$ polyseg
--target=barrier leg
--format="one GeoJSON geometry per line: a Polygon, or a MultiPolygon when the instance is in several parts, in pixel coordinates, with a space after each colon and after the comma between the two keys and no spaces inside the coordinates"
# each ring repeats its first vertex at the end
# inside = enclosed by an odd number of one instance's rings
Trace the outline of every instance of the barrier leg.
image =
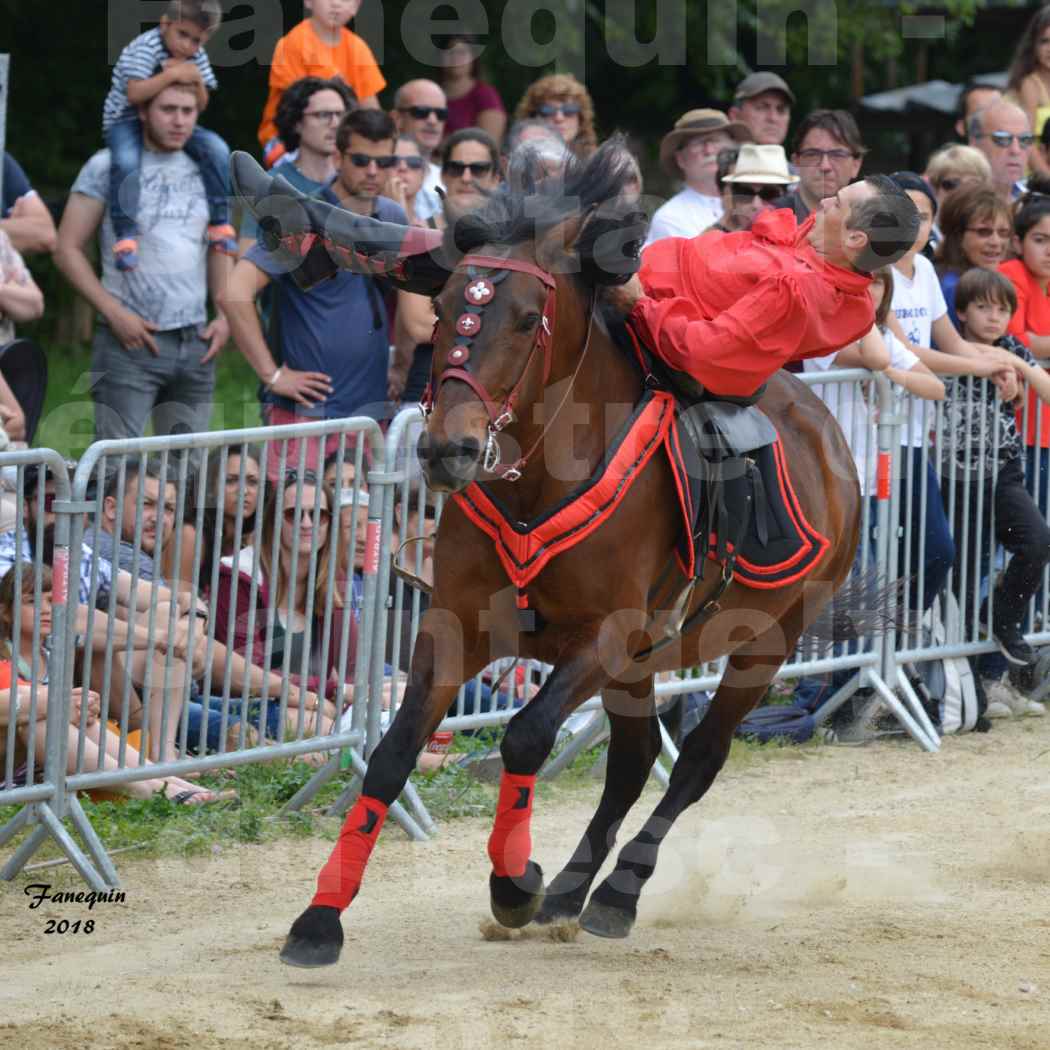
{"type": "Polygon", "coordinates": [[[898,698],[881,677],[873,673],[869,677],[872,686],[890,708],[892,712],[897,719],[922,748],[928,752],[933,753],[939,750],[939,743],[928,737],[924,731],[905,708],[898,698]]]}
{"type": "Polygon", "coordinates": [[[437,826],[419,795],[415,785],[409,780],[404,787],[401,798],[405,800],[421,826],[428,835],[435,834],[438,830],[437,826]]]}
{"type": "Polygon", "coordinates": [[[21,870],[47,837],[47,828],[42,824],[38,824],[32,833],[21,844],[0,872],[0,879],[11,881],[21,870]]]}
{"type": "Polygon", "coordinates": [[[120,883],[119,876],[108,853],[83,810],[76,793],[69,793],[66,797],[69,813],[74,825],[100,872],[110,887],[119,889],[120,883]]]}
{"type": "Polygon", "coordinates": [[[116,887],[116,883],[110,885],[100,875],[88,858],[49,807],[43,805],[40,809],[42,829],[50,832],[78,872],[94,891],[101,892],[116,887]]]}
{"type": "MultiPolygon", "coordinates": [[[[427,841],[429,836],[400,802],[395,802],[389,808],[388,815],[399,823],[410,838],[416,841],[427,841]]],[[[326,816],[344,813],[349,806],[351,792],[356,792],[358,788],[356,782],[352,782],[326,812],[326,816]]],[[[357,777],[363,781],[367,768],[364,761],[356,751],[351,749],[350,753],[356,781],[357,777]]]]}
{"type": "Polygon", "coordinates": [[[861,686],[861,675],[856,673],[826,701],[818,709],[814,714],[815,724],[820,725],[834,714],[861,686]]]}
{"type": "Polygon", "coordinates": [[[939,746],[940,738],[926,711],[902,669],[898,667],[897,672],[897,682],[908,706],[930,740],[939,746]]]}
{"type": "Polygon", "coordinates": [[[315,797],[322,787],[338,774],[341,768],[341,752],[335,752],[330,760],[311,777],[309,781],[295,793],[281,809],[281,815],[298,811],[315,797]]]}
{"type": "Polygon", "coordinates": [[[600,737],[609,730],[604,712],[596,711],[589,722],[574,734],[563,750],[542,769],[539,776],[545,779],[550,779],[563,771],[585,750],[598,744],[600,737]]]}
{"type": "Polygon", "coordinates": [[[28,823],[32,810],[31,805],[26,805],[2,828],[0,828],[0,847],[2,847],[28,823]]]}

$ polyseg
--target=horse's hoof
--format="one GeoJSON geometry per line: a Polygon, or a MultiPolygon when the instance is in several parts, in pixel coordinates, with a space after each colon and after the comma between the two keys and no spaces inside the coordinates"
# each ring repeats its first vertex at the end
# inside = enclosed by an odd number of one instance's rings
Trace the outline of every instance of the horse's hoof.
{"type": "Polygon", "coordinates": [[[628,936],[636,918],[624,910],[596,902],[592,900],[583,911],[579,920],[580,929],[597,936],[612,939],[622,939],[628,936]]]}
{"type": "Polygon", "coordinates": [[[518,877],[490,875],[490,901],[492,914],[498,923],[507,928],[520,928],[525,926],[534,918],[544,900],[543,872],[539,865],[530,860],[523,875],[518,877]]]}
{"type": "Polygon", "coordinates": [[[280,960],[288,965],[304,968],[314,968],[332,965],[338,961],[344,940],[338,909],[332,907],[311,905],[293,923],[280,954],[280,960]]]}
{"type": "Polygon", "coordinates": [[[586,892],[590,883],[579,885],[580,879],[574,879],[578,887],[573,891],[559,890],[559,884],[562,880],[562,875],[558,875],[547,889],[544,900],[533,921],[541,925],[576,920],[583,909],[586,899],[586,892]]]}

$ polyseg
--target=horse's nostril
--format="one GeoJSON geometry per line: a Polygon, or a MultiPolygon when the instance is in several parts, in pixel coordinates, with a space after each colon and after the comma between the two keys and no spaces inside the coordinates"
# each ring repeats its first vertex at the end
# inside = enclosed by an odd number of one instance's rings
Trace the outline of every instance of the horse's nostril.
{"type": "Polygon", "coordinates": [[[473,437],[464,437],[460,441],[451,444],[449,450],[455,456],[471,460],[475,460],[480,457],[481,449],[481,445],[479,440],[473,437]]]}

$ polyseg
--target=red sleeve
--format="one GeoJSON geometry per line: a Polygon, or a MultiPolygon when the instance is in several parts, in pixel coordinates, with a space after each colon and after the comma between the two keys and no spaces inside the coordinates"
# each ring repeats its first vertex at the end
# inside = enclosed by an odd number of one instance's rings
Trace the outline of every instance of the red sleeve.
{"type": "Polygon", "coordinates": [[[679,296],[659,300],[641,299],[631,314],[656,353],[672,367],[690,374],[706,388],[723,395],[746,396],[755,392],[778,368],[795,358],[829,353],[850,343],[870,329],[872,322],[870,299],[866,318],[860,304],[845,303],[850,297],[838,294],[825,283],[789,274],[779,274],[764,280],[727,310],[708,320],[693,299],[679,296]]]}

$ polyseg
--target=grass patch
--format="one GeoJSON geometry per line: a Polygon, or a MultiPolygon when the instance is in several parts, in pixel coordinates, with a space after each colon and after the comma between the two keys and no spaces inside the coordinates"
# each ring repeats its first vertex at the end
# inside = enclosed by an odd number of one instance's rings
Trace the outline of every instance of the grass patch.
{"type": "MultiPolygon", "coordinates": [[[[78,458],[94,440],[94,408],[91,393],[94,384],[103,378],[91,371],[91,351],[89,347],[73,346],[53,346],[48,349],[48,388],[44,409],[34,443],[38,447],[52,448],[66,456],[78,458]]],[[[244,358],[232,343],[217,357],[215,390],[210,430],[239,429],[259,425],[258,379],[244,358]]]]}

